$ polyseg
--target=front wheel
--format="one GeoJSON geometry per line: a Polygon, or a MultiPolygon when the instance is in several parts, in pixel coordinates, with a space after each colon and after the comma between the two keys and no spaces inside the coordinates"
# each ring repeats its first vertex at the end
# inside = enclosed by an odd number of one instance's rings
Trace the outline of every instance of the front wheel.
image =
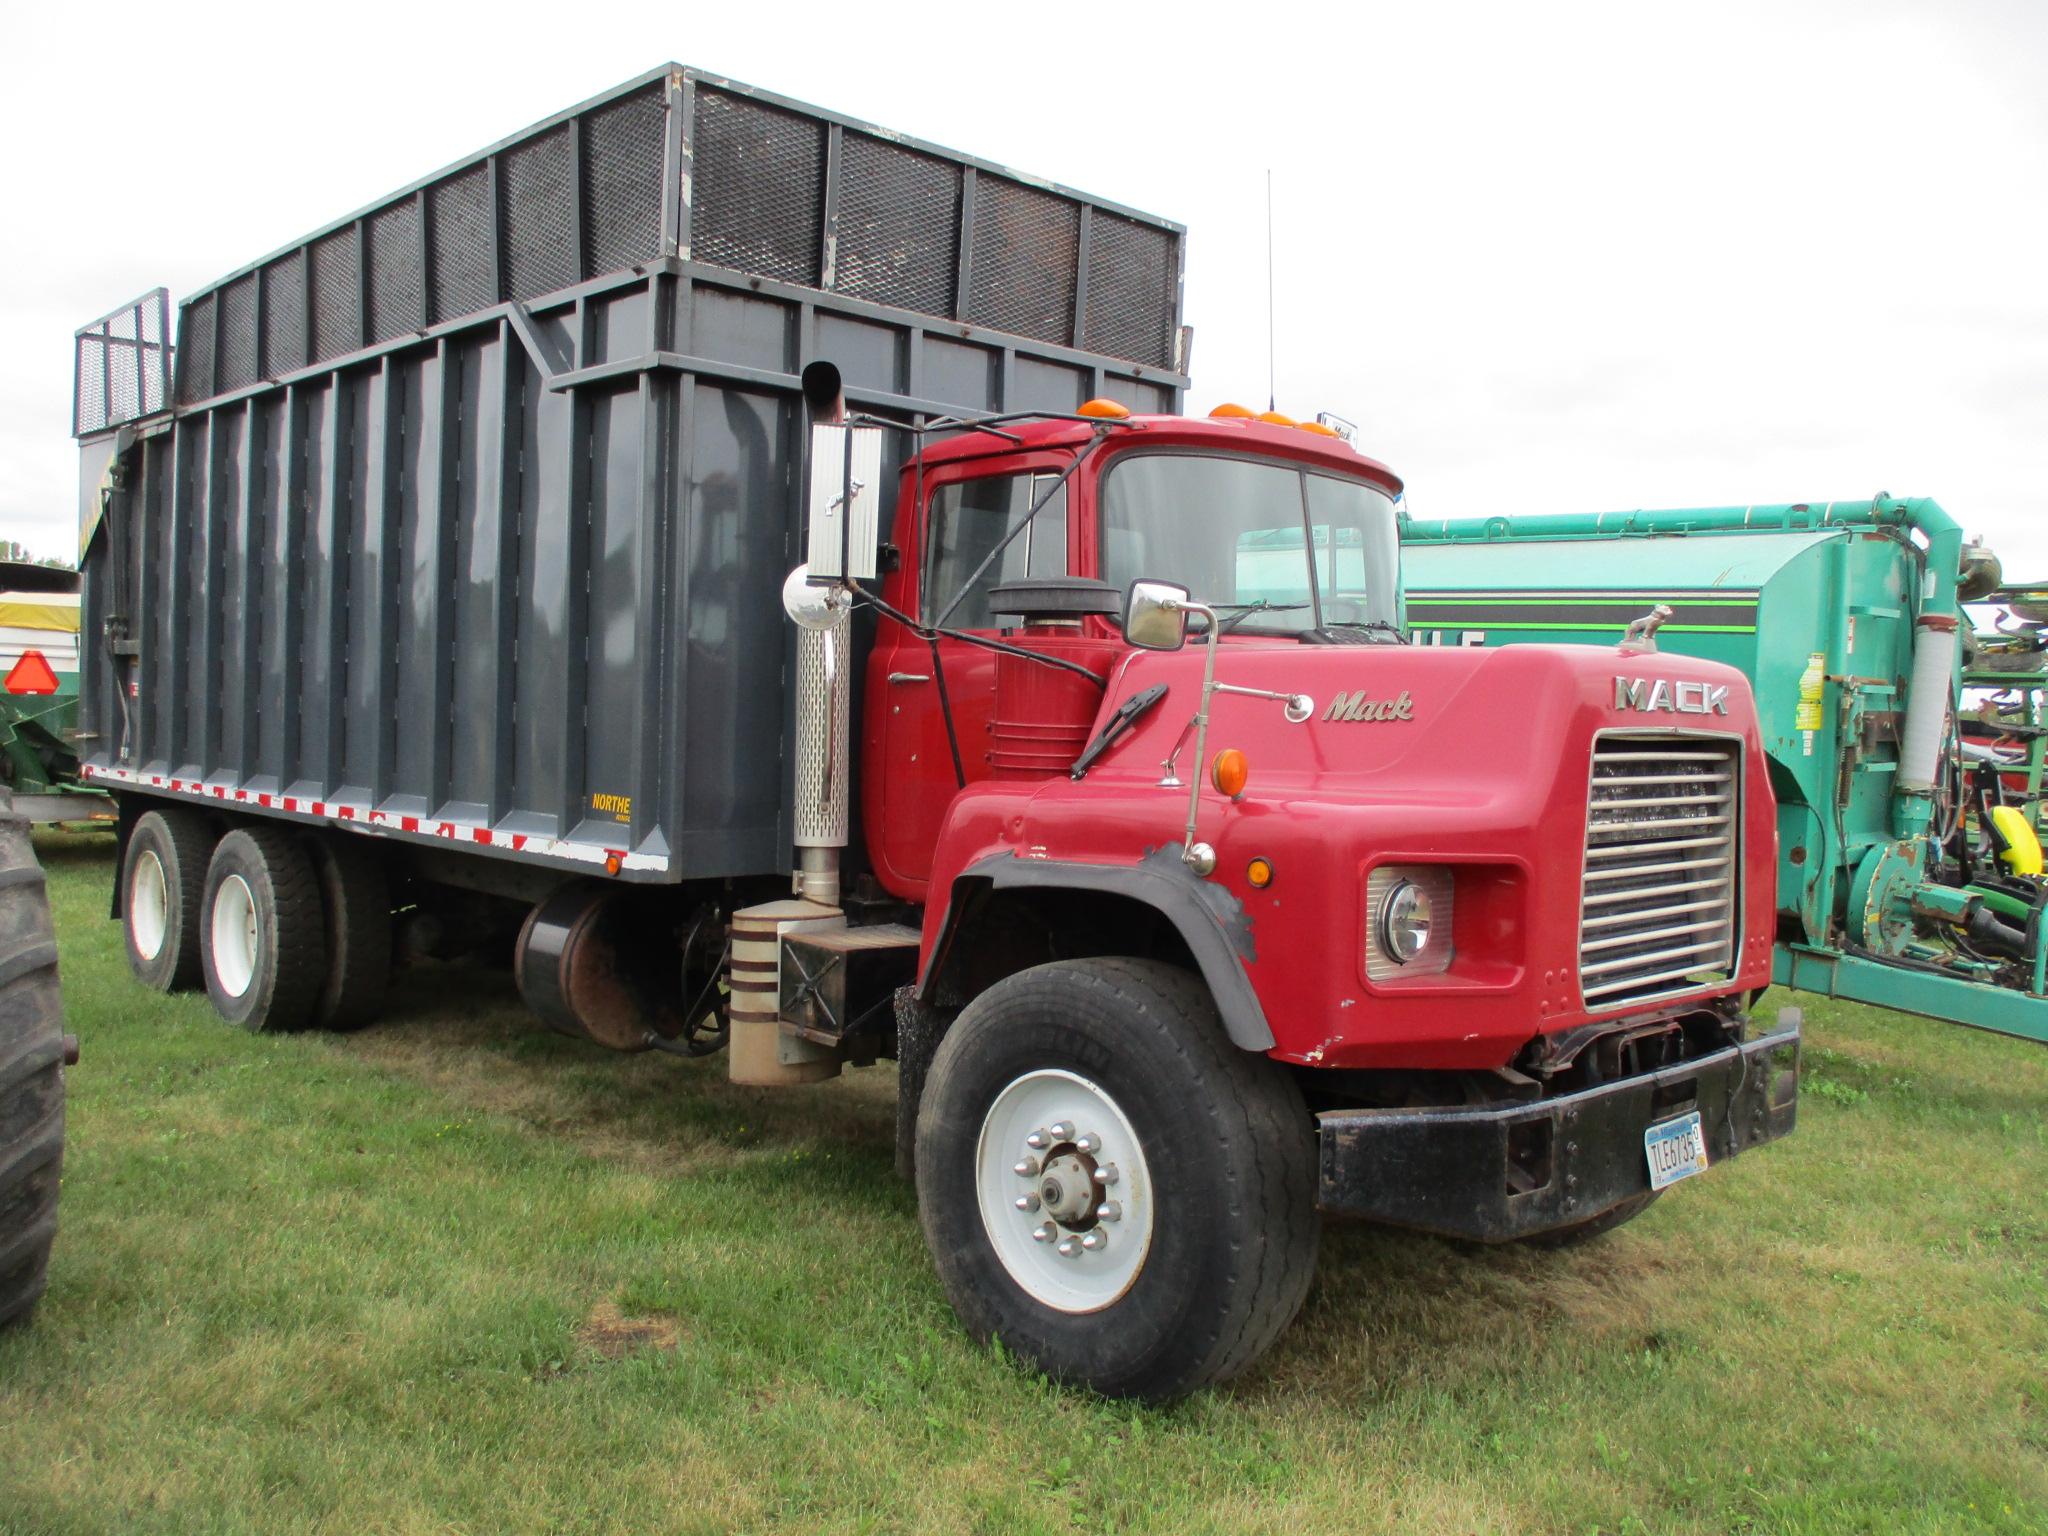
{"type": "Polygon", "coordinates": [[[1053,1378],[1117,1396],[1169,1399],[1238,1373],[1265,1351],[1297,1313],[1312,1278],[1317,1242],[1313,1122],[1285,1069],[1232,1045],[1200,980],[1173,966],[1125,958],[1041,965],[997,984],[962,1012],[934,1056],[918,1117],[916,1163],[922,1223],[945,1290],[971,1334],[1003,1345],[1053,1378]]]}

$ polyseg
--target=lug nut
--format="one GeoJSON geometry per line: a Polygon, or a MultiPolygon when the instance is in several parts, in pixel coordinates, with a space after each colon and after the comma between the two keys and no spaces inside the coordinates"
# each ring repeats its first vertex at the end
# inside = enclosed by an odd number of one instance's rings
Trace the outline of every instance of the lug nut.
{"type": "Polygon", "coordinates": [[[1081,1251],[1081,1244],[1074,1238],[1070,1236],[1060,1240],[1056,1250],[1061,1257],[1071,1259],[1076,1258],[1081,1251]]]}
{"type": "Polygon", "coordinates": [[[1033,1150],[1044,1150],[1049,1144],[1049,1138],[1045,1130],[1041,1128],[1030,1133],[1025,1139],[1026,1146],[1033,1150]]]}
{"type": "Polygon", "coordinates": [[[1103,1250],[1107,1245],[1107,1234],[1099,1229],[1090,1231],[1083,1235],[1080,1241],[1083,1249],[1093,1252],[1103,1250]]]}
{"type": "Polygon", "coordinates": [[[1076,1140],[1075,1144],[1078,1151],[1085,1154],[1093,1154],[1101,1150],[1103,1144],[1101,1138],[1093,1133],[1085,1133],[1076,1140]]]}
{"type": "Polygon", "coordinates": [[[1013,1165],[1013,1173],[1020,1177],[1029,1178],[1035,1177],[1039,1171],[1039,1163],[1035,1158],[1027,1157],[1013,1165]]]}
{"type": "Polygon", "coordinates": [[[1121,1207],[1119,1202],[1113,1201],[1105,1201],[1097,1207],[1095,1214],[1098,1221],[1111,1222],[1119,1221],[1121,1217],[1121,1207]]]}
{"type": "Polygon", "coordinates": [[[1050,1127],[1049,1134],[1055,1142],[1070,1140],[1074,1134],[1074,1128],[1070,1122],[1060,1121],[1050,1127]]]}
{"type": "Polygon", "coordinates": [[[1028,1193],[1018,1197],[1014,1202],[1015,1208],[1027,1214],[1037,1211],[1040,1205],[1040,1200],[1037,1194],[1028,1193]]]}
{"type": "Polygon", "coordinates": [[[1106,1188],[1117,1183],[1120,1176],[1119,1170],[1115,1164],[1109,1163],[1101,1166],[1096,1169],[1093,1176],[1096,1183],[1106,1188]]]}
{"type": "Polygon", "coordinates": [[[1057,1229],[1054,1223],[1048,1221],[1033,1229],[1032,1236],[1034,1240],[1041,1243],[1051,1241],[1056,1234],[1057,1229]]]}

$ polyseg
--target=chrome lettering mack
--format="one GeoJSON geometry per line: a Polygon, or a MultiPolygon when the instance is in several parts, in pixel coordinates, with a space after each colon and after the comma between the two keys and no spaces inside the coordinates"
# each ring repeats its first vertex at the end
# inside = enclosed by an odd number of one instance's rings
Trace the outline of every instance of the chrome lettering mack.
{"type": "Polygon", "coordinates": [[[1354,692],[1336,694],[1322,717],[1326,721],[1362,722],[1367,721],[1412,720],[1413,701],[1406,689],[1392,699],[1372,700],[1365,689],[1354,692]]]}
{"type": "Polygon", "coordinates": [[[1673,681],[1665,679],[1628,678],[1615,676],[1613,708],[1618,710],[1657,711],[1692,714],[1727,714],[1728,686],[1694,681],[1673,681]]]}

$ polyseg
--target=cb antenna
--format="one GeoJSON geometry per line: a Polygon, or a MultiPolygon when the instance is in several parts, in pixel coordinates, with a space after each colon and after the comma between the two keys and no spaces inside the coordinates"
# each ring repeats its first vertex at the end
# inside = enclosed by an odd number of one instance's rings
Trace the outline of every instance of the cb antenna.
{"type": "Polygon", "coordinates": [[[1269,412],[1277,411],[1275,355],[1273,233],[1273,202],[1272,171],[1269,166],[1266,174],[1267,214],[1269,384],[1269,412]]]}

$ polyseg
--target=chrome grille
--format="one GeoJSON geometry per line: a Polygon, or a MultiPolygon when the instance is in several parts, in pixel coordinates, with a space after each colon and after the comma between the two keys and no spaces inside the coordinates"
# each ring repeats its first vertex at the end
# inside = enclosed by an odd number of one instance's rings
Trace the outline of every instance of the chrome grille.
{"type": "Polygon", "coordinates": [[[1603,1009],[1711,984],[1731,974],[1734,963],[1738,874],[1739,760],[1737,743],[1709,737],[1605,735],[1595,742],[1590,786],[1581,912],[1579,965],[1583,1000],[1588,1007],[1603,1009]]]}

